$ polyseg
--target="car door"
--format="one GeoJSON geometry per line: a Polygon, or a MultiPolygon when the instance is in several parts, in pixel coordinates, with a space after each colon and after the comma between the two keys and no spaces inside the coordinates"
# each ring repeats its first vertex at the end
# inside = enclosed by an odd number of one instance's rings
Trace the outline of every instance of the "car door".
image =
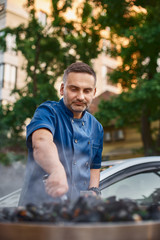
{"type": "Polygon", "coordinates": [[[113,196],[117,199],[116,200],[128,198],[135,201],[139,204],[149,204],[156,203],[158,200],[160,203],[160,163],[143,163],[145,164],[141,164],[124,169],[116,173],[111,176],[107,177],[100,183],[101,195],[102,198],[106,199],[113,196]]]}

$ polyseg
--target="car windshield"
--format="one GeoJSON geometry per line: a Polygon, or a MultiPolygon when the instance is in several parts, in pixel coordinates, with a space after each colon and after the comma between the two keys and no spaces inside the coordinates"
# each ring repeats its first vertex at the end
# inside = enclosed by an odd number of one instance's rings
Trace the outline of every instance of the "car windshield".
{"type": "Polygon", "coordinates": [[[136,174],[121,180],[105,188],[101,191],[102,195],[102,198],[108,198],[112,196],[115,196],[117,200],[127,198],[129,198],[135,201],[140,204],[150,204],[157,201],[156,195],[157,197],[158,193],[160,198],[160,171],[155,172],[151,171],[147,172],[136,174]]]}

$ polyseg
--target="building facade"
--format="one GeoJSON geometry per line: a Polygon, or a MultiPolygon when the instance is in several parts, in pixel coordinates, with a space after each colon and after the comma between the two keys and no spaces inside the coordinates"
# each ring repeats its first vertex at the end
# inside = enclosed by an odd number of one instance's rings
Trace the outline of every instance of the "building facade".
{"type": "MultiPolygon", "coordinates": [[[[10,94],[14,87],[20,88],[23,87],[26,76],[25,72],[22,68],[25,63],[25,59],[21,55],[21,54],[14,51],[13,49],[15,46],[15,36],[8,34],[6,40],[7,44],[7,48],[6,53],[0,52],[0,101],[4,103],[11,102],[15,102],[15,96],[10,94]]],[[[17,26],[22,23],[26,24],[28,20],[28,14],[24,7],[26,0],[17,0],[19,1],[11,0],[0,0],[0,30],[8,26],[12,28],[17,26]]],[[[93,66],[97,74],[97,96],[101,94],[106,91],[114,92],[115,93],[119,93],[120,89],[116,86],[110,83],[107,77],[107,73],[111,71],[117,66],[117,61],[109,56],[107,56],[103,53],[98,56],[98,58],[93,61],[93,66]]],[[[37,11],[37,16],[39,20],[40,20],[42,24],[46,24],[46,17],[49,13],[51,9],[51,0],[36,0],[35,4],[37,11]]],[[[58,79],[55,85],[58,93],[61,82],[61,79],[58,79]]],[[[106,48],[106,43],[103,43],[103,47],[106,48]]]]}

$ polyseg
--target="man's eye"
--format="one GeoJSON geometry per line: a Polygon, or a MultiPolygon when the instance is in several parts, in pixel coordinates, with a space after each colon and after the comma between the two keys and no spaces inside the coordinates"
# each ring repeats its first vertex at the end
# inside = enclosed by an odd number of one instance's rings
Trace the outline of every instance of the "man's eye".
{"type": "Polygon", "coordinates": [[[71,91],[76,91],[78,89],[74,88],[71,88],[71,91]]]}
{"type": "Polygon", "coordinates": [[[90,93],[92,91],[90,89],[86,89],[85,92],[86,93],[90,93]]]}

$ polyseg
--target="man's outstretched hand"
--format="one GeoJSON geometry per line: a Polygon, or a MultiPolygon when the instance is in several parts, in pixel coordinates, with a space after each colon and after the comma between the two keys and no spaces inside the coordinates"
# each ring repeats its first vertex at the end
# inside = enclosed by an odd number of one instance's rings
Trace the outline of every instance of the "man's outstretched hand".
{"type": "Polygon", "coordinates": [[[64,169],[63,166],[60,166],[51,173],[48,178],[45,182],[45,187],[46,191],[50,196],[55,197],[60,197],[67,193],[68,191],[68,184],[66,174],[64,169]]]}

